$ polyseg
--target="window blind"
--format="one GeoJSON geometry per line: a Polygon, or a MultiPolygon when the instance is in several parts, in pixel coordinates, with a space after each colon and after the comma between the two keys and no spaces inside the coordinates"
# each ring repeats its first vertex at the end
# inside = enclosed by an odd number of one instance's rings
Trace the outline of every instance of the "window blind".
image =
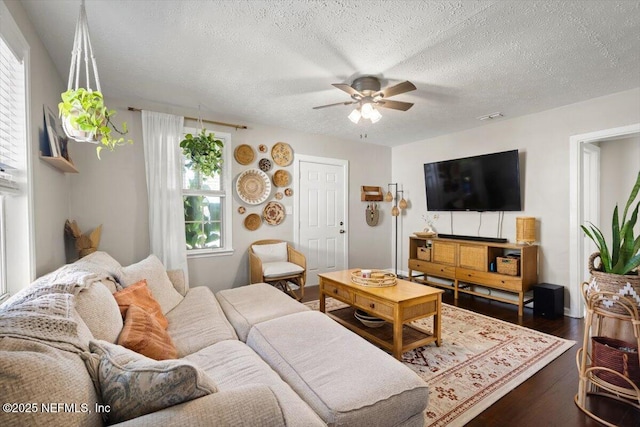
{"type": "Polygon", "coordinates": [[[22,156],[21,150],[24,146],[25,110],[24,67],[23,62],[16,57],[1,37],[0,40],[0,194],[16,194],[19,189],[17,179],[25,166],[21,163],[22,156]]]}

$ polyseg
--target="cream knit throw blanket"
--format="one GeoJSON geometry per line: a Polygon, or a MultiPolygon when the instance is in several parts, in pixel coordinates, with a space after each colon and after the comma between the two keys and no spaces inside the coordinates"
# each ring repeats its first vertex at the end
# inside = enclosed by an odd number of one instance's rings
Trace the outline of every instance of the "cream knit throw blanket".
{"type": "Polygon", "coordinates": [[[0,306],[0,337],[8,336],[38,341],[66,351],[78,352],[87,351],[86,346],[81,343],[77,331],[77,324],[73,314],[75,296],[83,289],[107,276],[88,271],[84,268],[79,268],[73,264],[68,264],[53,272],[38,279],[32,284],[12,297],[0,306]]]}

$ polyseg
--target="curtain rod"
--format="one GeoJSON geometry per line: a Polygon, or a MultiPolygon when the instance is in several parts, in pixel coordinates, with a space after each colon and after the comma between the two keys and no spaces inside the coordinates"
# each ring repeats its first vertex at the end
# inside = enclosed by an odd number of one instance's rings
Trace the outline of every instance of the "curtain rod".
{"type": "MultiPolygon", "coordinates": [[[[229,123],[216,121],[201,119],[201,121],[206,123],[215,124],[228,127],[232,127],[236,129],[247,129],[249,128],[245,125],[233,124],[229,123]]],[[[128,111],[130,111],[141,112],[142,110],[138,108],[132,107],[128,107],[128,111]]],[[[197,121],[199,120],[198,118],[190,117],[186,117],[185,115],[184,119],[197,121]]]]}

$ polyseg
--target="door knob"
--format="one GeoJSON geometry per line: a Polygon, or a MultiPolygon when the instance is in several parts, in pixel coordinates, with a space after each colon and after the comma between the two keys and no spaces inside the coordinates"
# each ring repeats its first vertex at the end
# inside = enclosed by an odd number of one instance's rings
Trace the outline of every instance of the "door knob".
{"type": "Polygon", "coordinates": [[[339,232],[340,234],[344,234],[346,231],[343,229],[342,228],[339,232]]]}

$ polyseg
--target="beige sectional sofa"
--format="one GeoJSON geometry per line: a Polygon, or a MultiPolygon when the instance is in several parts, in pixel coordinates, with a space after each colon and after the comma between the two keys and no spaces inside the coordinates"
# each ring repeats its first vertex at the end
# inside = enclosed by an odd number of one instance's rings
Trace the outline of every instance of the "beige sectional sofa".
{"type": "Polygon", "coordinates": [[[220,291],[216,296],[206,287],[189,288],[178,271],[166,272],[157,258],[153,256],[125,268],[104,252],[97,252],[41,278],[0,306],[0,394],[4,405],[0,417],[1,426],[95,426],[118,423],[122,425],[285,426],[347,425],[352,426],[423,426],[429,390],[417,375],[393,358],[318,312],[314,312],[267,284],[258,284],[220,291]],[[123,327],[122,316],[112,293],[144,278],[168,321],[167,331],[177,349],[178,359],[154,361],[116,344],[123,327]]]}

